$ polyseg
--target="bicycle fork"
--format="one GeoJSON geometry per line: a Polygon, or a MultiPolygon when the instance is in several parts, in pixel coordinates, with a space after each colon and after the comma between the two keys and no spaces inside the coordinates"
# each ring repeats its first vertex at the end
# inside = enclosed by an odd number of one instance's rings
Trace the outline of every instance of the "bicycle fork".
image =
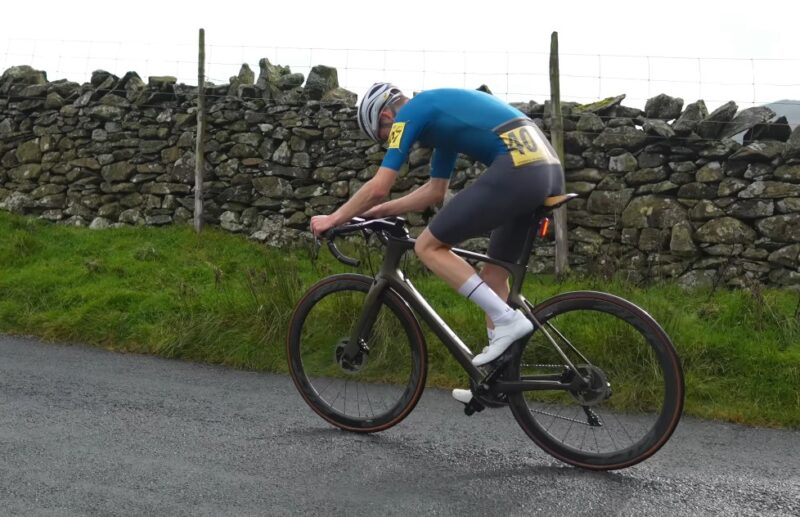
{"type": "Polygon", "coordinates": [[[343,367],[352,364],[359,354],[369,354],[367,342],[380,309],[380,305],[378,301],[383,292],[389,285],[388,281],[383,278],[377,278],[371,287],[365,299],[360,315],[354,326],[352,327],[348,341],[344,346],[341,359],[343,367]]]}

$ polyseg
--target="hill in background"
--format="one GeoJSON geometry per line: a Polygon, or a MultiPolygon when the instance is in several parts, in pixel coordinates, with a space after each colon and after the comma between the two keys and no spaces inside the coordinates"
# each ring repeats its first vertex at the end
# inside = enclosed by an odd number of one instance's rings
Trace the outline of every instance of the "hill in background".
{"type": "Polygon", "coordinates": [[[800,125],[800,100],[782,100],[764,105],[771,109],[776,113],[777,117],[786,116],[789,125],[794,128],[800,125]]]}

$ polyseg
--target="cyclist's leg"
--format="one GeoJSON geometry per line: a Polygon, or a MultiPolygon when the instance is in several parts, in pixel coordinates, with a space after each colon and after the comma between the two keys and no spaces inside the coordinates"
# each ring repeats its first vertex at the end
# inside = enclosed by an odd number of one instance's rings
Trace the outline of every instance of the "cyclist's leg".
{"type": "MultiPolygon", "coordinates": [[[[479,273],[482,280],[503,300],[507,300],[510,291],[508,282],[509,276],[508,271],[501,267],[491,264],[484,264],[479,273]]],[[[494,325],[490,318],[486,317],[487,334],[490,340],[493,338],[494,325]]]]}
{"type": "MultiPolygon", "coordinates": [[[[532,219],[535,210],[543,203],[545,198],[563,193],[564,187],[563,172],[560,165],[552,164],[545,167],[550,170],[537,172],[547,177],[531,197],[530,209],[493,230],[491,234],[489,246],[487,253],[492,258],[509,262],[518,261],[526,238],[531,229],[532,219]]],[[[505,268],[491,264],[485,264],[481,272],[481,276],[488,285],[504,300],[508,299],[509,289],[508,281],[509,273],[505,268]]],[[[492,328],[491,321],[487,318],[487,327],[492,328]]]]}
{"type": "Polygon", "coordinates": [[[468,263],[450,251],[453,245],[437,238],[428,227],[416,238],[415,252],[424,265],[456,291],[475,271],[468,263]]]}
{"type": "Polygon", "coordinates": [[[462,295],[483,309],[487,317],[492,323],[492,327],[510,322],[516,314],[507,304],[476,272],[472,266],[451,251],[452,246],[436,238],[430,230],[426,228],[416,242],[415,250],[421,261],[434,273],[462,295]]]}
{"type": "Polygon", "coordinates": [[[501,260],[513,261],[518,258],[523,246],[525,234],[530,228],[532,214],[548,196],[562,193],[564,186],[563,173],[559,164],[534,164],[515,168],[509,156],[502,155],[470,186],[458,194],[437,213],[428,229],[437,240],[450,247],[454,246],[467,239],[486,234],[495,229],[494,245],[490,246],[490,255],[501,260]]]}
{"type": "Polygon", "coordinates": [[[564,187],[564,181],[563,172],[560,165],[550,164],[538,167],[530,174],[534,177],[531,185],[526,193],[526,204],[517,214],[492,231],[487,254],[493,258],[509,262],[515,262],[520,258],[526,238],[535,223],[532,219],[535,212],[544,202],[547,197],[563,193],[564,187]]]}
{"type": "Polygon", "coordinates": [[[495,241],[494,251],[498,258],[512,261],[519,257],[526,232],[530,230],[532,212],[557,188],[562,188],[558,183],[558,177],[562,177],[560,167],[544,164],[531,165],[515,168],[509,156],[505,155],[498,158],[475,183],[460,193],[441,210],[418,240],[416,250],[425,265],[463,295],[478,304],[485,311],[493,326],[501,325],[490,343],[491,353],[477,356],[474,364],[484,364],[498,355],[512,342],[523,334],[529,324],[521,314],[516,314],[507,304],[505,299],[496,293],[505,291],[501,286],[506,280],[504,275],[493,275],[491,267],[487,273],[495,280],[495,289],[487,285],[466,262],[450,252],[450,247],[468,238],[483,234],[494,228],[508,226],[495,241]]]}
{"type": "MultiPolygon", "coordinates": [[[[531,227],[532,211],[515,218],[492,231],[487,253],[490,257],[509,262],[515,262],[521,254],[525,239],[531,227]]],[[[486,263],[482,268],[480,276],[503,300],[507,300],[509,293],[509,273],[504,267],[486,263]]],[[[490,338],[492,334],[491,330],[494,326],[491,319],[487,318],[487,327],[490,338]]]]}
{"type": "Polygon", "coordinates": [[[532,165],[514,168],[509,155],[502,155],[481,175],[475,183],[458,194],[441,209],[429,226],[418,239],[415,251],[425,265],[452,287],[457,290],[474,271],[467,263],[449,251],[451,247],[469,238],[483,235],[495,229],[489,251],[490,256],[503,260],[513,261],[517,259],[523,245],[525,233],[529,230],[531,213],[540,206],[546,197],[563,190],[563,175],[560,166],[551,164],[532,165]]]}
{"type": "MultiPolygon", "coordinates": [[[[446,209],[442,210],[431,225],[433,235],[452,235],[449,239],[441,239],[454,244],[467,238],[483,234],[492,229],[488,253],[493,258],[509,262],[517,261],[521,253],[526,237],[531,230],[532,216],[547,197],[563,193],[564,185],[563,172],[558,164],[546,164],[517,169],[505,170],[505,174],[492,174],[492,169],[486,171],[479,181],[454,198],[446,209]],[[483,227],[478,226],[482,221],[483,227]]],[[[504,268],[486,263],[481,272],[481,277],[505,300],[508,294],[508,272],[504,268]]]]}
{"type": "Polygon", "coordinates": [[[507,205],[503,203],[502,182],[498,181],[494,172],[497,168],[492,166],[473,184],[458,194],[441,209],[429,226],[417,239],[415,251],[422,262],[435,274],[444,280],[448,285],[479,305],[486,313],[488,318],[494,322],[508,316],[511,311],[503,299],[484,283],[468,263],[450,251],[452,247],[469,238],[487,233],[507,220],[507,205]]]}
{"type": "MultiPolygon", "coordinates": [[[[490,257],[508,262],[516,262],[519,258],[526,238],[531,229],[534,209],[514,218],[492,231],[487,253],[490,257]]],[[[503,267],[492,264],[484,264],[481,273],[481,277],[503,300],[507,300],[509,293],[509,272],[503,267]]],[[[538,192],[531,201],[538,207],[549,194],[542,195],[538,192]]],[[[491,320],[487,318],[487,329],[493,329],[494,325],[491,320]]],[[[493,332],[489,331],[490,338],[493,332]]]]}
{"type": "Polygon", "coordinates": [[[439,211],[430,224],[417,239],[415,251],[422,262],[432,271],[454,289],[459,289],[469,277],[475,274],[475,270],[465,261],[451,252],[450,248],[469,238],[485,234],[504,223],[509,217],[507,213],[508,207],[503,191],[502,182],[498,180],[496,172],[497,168],[507,168],[511,158],[506,157],[506,161],[499,159],[480,176],[477,181],[459,193],[439,211]]]}

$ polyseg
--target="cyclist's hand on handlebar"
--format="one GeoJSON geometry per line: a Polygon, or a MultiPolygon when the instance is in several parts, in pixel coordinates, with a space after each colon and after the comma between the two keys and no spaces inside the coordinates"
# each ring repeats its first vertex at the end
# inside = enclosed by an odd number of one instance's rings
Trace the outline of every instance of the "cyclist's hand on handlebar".
{"type": "Polygon", "coordinates": [[[313,235],[318,237],[331,228],[335,226],[335,221],[332,215],[319,215],[311,217],[310,225],[310,229],[313,235]]]}

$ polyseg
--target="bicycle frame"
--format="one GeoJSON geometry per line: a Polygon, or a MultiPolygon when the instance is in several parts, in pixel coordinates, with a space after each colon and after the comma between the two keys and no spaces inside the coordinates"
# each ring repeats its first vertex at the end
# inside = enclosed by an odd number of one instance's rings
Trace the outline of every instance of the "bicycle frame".
{"type": "MultiPolygon", "coordinates": [[[[451,250],[460,258],[492,265],[487,268],[506,271],[512,280],[507,301],[531,319],[533,332],[519,338],[495,360],[480,367],[472,365],[472,352],[434,310],[407,277],[400,264],[415,245],[402,218],[353,219],[322,234],[332,255],[343,264],[358,267],[362,262],[339,251],[335,239],[361,233],[368,243],[373,233],[383,244],[381,266],[370,274],[335,274],[315,283],[298,302],[290,322],[287,343],[289,370],[302,397],[322,418],[341,429],[364,433],[382,431],[400,422],[412,411],[423,393],[428,366],[427,349],[420,325],[425,322],[468,375],[469,401],[463,406],[466,416],[487,408],[509,407],[525,433],[553,457],[573,465],[594,470],[607,470],[628,467],[650,457],[668,440],[680,418],[684,399],[684,383],[680,361],[668,336],[651,316],[631,302],[607,293],[591,291],[564,292],[532,306],[521,293],[530,253],[539,234],[545,235],[546,223],[541,217],[575,195],[553,196],[534,216],[518,260],[514,264],[458,248],[451,250]],[[636,402],[632,415],[625,414],[627,404],[604,403],[613,396],[612,383],[619,381],[625,402],[632,396],[636,402]],[[637,359],[636,363],[619,370],[615,365],[614,351],[637,359]],[[401,368],[402,379],[384,379],[385,368],[401,368]],[[596,354],[611,370],[595,365],[587,357],[596,354]],[[396,381],[391,400],[384,401],[390,381],[396,381]],[[381,402],[376,411],[370,398],[371,387],[381,402]],[[547,396],[530,392],[548,390],[547,396]]],[[[316,239],[312,251],[312,260],[316,259],[322,240],[316,239]]],[[[458,401],[463,401],[468,394],[453,391],[458,401]]]]}
{"type": "MultiPolygon", "coordinates": [[[[415,239],[388,236],[386,253],[382,265],[366,298],[362,312],[344,349],[344,357],[349,360],[357,354],[361,343],[369,333],[379,308],[377,301],[385,289],[392,289],[415,311],[437,336],[475,383],[479,385],[487,383],[488,375],[472,363],[473,353],[429,304],[400,269],[401,256],[414,249],[415,239]]],[[[512,279],[508,301],[511,306],[522,310],[534,323],[537,330],[542,331],[561,356],[565,363],[575,374],[566,382],[562,374],[552,375],[529,376],[518,382],[495,381],[491,383],[491,391],[498,393],[539,390],[572,390],[577,389],[589,381],[583,377],[548,331],[540,324],[531,310],[531,306],[521,294],[522,285],[528,268],[523,259],[516,263],[502,261],[481,254],[458,248],[452,248],[452,252],[462,257],[500,266],[508,271],[512,279]]],[[[521,257],[529,257],[537,233],[533,230],[527,237],[521,257]]],[[[534,220],[539,221],[543,214],[537,213],[534,220]]]]}

